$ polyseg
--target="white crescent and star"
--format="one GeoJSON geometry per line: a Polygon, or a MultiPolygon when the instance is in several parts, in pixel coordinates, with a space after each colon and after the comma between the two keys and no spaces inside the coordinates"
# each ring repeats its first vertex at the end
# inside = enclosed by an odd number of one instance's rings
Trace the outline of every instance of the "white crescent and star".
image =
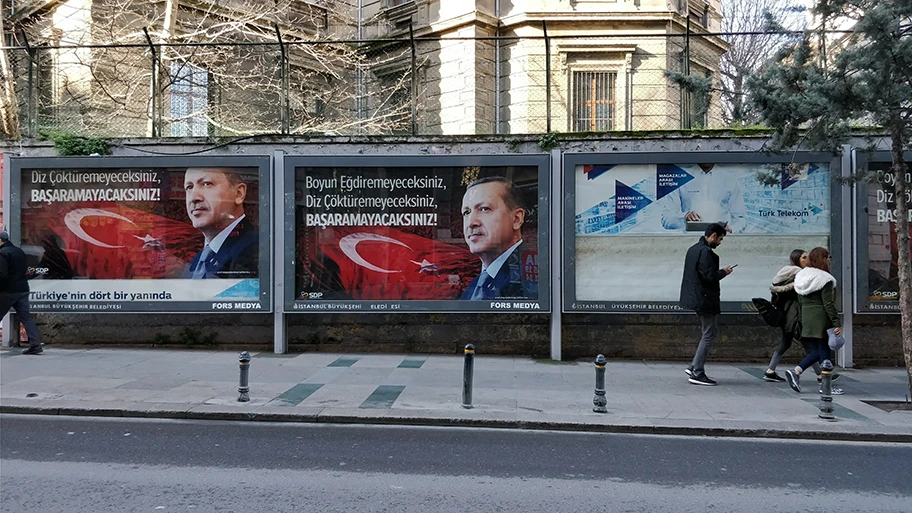
{"type": "MultiPolygon", "coordinates": [[[[107,217],[127,222],[135,226],[135,224],[131,219],[116,213],[94,208],[84,208],[82,209],[75,209],[67,213],[64,218],[65,225],[79,238],[91,244],[104,248],[108,248],[112,249],[125,247],[122,245],[111,245],[94,238],[87,233],[81,225],[82,218],[94,216],[101,217],[107,217]]],[[[144,237],[132,236],[144,242],[144,246],[149,243],[159,240],[148,234],[144,237]]]]}
{"type": "MultiPolygon", "coordinates": [[[[355,263],[375,272],[386,273],[401,273],[402,269],[396,270],[385,269],[369,262],[360,255],[357,250],[357,246],[360,242],[369,241],[384,242],[401,246],[411,251],[415,251],[406,244],[396,239],[376,234],[364,233],[355,233],[342,237],[339,242],[339,245],[344,254],[355,263]]],[[[424,259],[420,262],[409,260],[410,262],[419,266],[420,268],[419,272],[427,272],[435,269],[439,266],[424,259]]]]}

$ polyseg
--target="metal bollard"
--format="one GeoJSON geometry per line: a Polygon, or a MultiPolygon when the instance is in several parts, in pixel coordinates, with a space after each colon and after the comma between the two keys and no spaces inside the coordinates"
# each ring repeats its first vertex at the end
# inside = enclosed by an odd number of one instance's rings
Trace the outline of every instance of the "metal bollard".
{"type": "Polygon", "coordinates": [[[605,385],[605,381],[606,365],[607,361],[603,354],[599,354],[595,360],[596,376],[595,395],[593,399],[594,406],[593,411],[597,413],[607,413],[607,403],[605,385]]]}
{"type": "Polygon", "coordinates": [[[472,409],[472,393],[473,381],[474,359],[474,344],[467,344],[465,347],[464,374],[464,378],[462,400],[462,407],[468,409],[472,409]]]}
{"type": "Polygon", "coordinates": [[[833,413],[834,409],[832,395],[832,375],[833,365],[828,358],[821,363],[821,383],[820,396],[821,402],[819,406],[820,412],[817,416],[822,419],[833,421],[835,417],[833,413]]]}
{"type": "Polygon", "coordinates": [[[248,385],[249,371],[249,363],[251,359],[249,352],[245,351],[239,354],[239,360],[240,374],[238,391],[240,395],[237,402],[249,402],[249,389],[248,385]]]}

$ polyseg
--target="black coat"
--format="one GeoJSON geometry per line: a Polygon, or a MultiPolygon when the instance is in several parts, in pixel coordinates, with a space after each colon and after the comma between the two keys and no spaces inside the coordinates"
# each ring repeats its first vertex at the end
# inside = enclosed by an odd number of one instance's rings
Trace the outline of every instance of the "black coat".
{"type": "Polygon", "coordinates": [[[719,268],[719,258],[709,246],[704,236],[700,241],[689,248],[686,254],[680,297],[680,307],[703,314],[717,314],[721,312],[720,301],[720,282],[727,274],[719,268]]]}
{"type": "Polygon", "coordinates": [[[794,278],[791,278],[786,281],[781,283],[774,283],[771,289],[771,302],[777,309],[783,313],[784,317],[783,325],[781,327],[783,333],[791,333],[796,336],[800,335],[800,309],[798,295],[794,290],[794,278]]]}
{"type": "Polygon", "coordinates": [[[11,242],[5,241],[2,247],[0,247],[0,293],[25,293],[30,291],[27,276],[27,262],[25,253],[18,247],[14,246],[11,242]]]}

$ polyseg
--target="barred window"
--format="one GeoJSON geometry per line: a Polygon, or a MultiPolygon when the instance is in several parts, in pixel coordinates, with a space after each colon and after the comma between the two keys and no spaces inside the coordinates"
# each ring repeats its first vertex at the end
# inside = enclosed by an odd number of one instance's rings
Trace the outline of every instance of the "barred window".
{"type": "Polygon", "coordinates": [[[205,69],[186,63],[172,62],[170,68],[172,82],[170,88],[170,136],[208,136],[208,122],[206,116],[208,105],[209,75],[205,69]]]}
{"type": "Polygon", "coordinates": [[[617,73],[609,72],[599,72],[577,71],[572,74],[572,94],[573,130],[581,132],[615,130],[616,85],[617,73]]]}

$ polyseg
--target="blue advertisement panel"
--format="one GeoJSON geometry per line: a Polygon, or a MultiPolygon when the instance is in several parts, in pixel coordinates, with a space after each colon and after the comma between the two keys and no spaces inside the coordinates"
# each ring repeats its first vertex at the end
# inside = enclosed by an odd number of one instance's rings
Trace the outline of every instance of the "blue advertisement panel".
{"type": "Polygon", "coordinates": [[[756,162],[758,155],[739,157],[735,154],[684,154],[669,156],[602,156],[568,155],[565,159],[569,190],[574,192],[571,235],[573,243],[566,258],[572,269],[565,299],[566,311],[632,311],[677,312],[684,255],[688,247],[697,242],[711,223],[723,224],[729,234],[717,250],[722,266],[738,264],[736,271],[722,282],[722,305],[728,312],[748,308],[751,297],[766,297],[772,277],[787,261],[791,250],[830,246],[834,212],[831,194],[832,158],[822,158],[784,161],[772,159],[756,162]]]}

